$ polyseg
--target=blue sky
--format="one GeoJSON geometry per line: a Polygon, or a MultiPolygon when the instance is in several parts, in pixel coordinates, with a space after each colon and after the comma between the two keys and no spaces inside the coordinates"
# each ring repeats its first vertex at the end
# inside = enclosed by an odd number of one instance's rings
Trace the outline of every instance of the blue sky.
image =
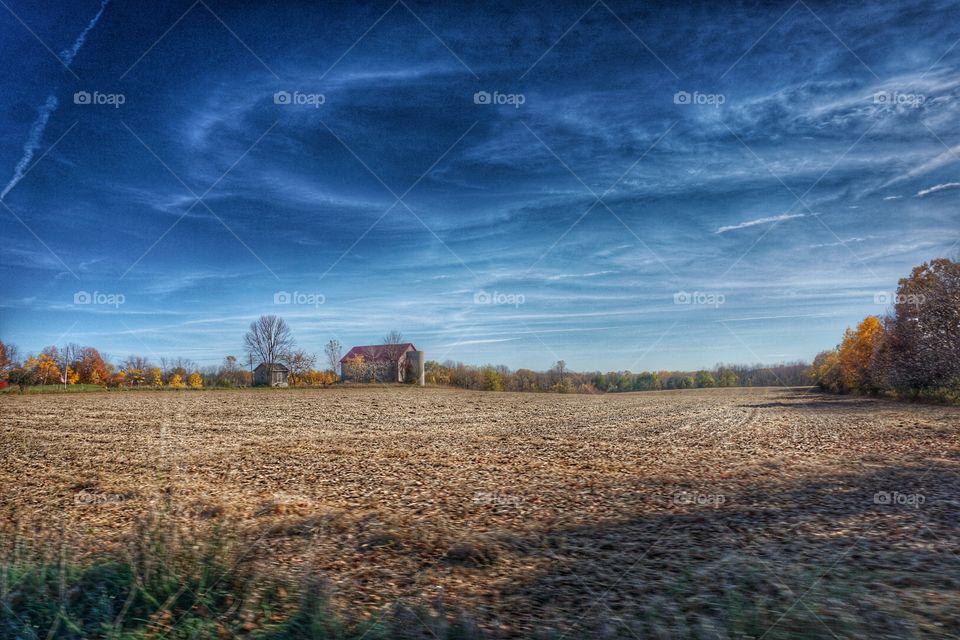
{"type": "Polygon", "coordinates": [[[30,351],[68,342],[94,345],[111,355],[185,356],[207,366],[241,350],[242,333],[253,318],[267,312],[285,317],[302,347],[318,352],[334,336],[346,345],[374,343],[389,329],[399,329],[433,359],[545,368],[559,358],[576,370],[699,368],[718,363],[807,359],[838,341],[844,327],[886,309],[884,293],[921,261],[958,254],[960,4],[952,2],[871,3],[845,7],[813,2],[652,4],[610,0],[568,3],[376,3],[130,2],[4,0],[0,8],[1,182],[0,337],[30,351]]]}

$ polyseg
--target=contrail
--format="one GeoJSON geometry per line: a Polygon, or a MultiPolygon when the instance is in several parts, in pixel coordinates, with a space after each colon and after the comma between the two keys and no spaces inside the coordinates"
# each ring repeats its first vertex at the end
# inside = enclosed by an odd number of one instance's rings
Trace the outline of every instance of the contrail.
{"type": "Polygon", "coordinates": [[[44,130],[50,117],[57,107],[59,102],[52,94],[38,110],[38,115],[31,128],[23,149],[23,156],[17,164],[12,178],[0,194],[0,200],[4,199],[10,190],[21,180],[41,142],[44,130]]]}
{"type": "MultiPolygon", "coordinates": [[[[45,129],[50,118],[57,108],[59,103],[55,95],[50,95],[45,102],[38,109],[38,114],[30,129],[27,139],[23,147],[23,155],[15,167],[14,174],[0,194],[0,200],[4,199],[9,192],[16,186],[23,177],[29,166],[34,154],[41,144],[45,129]]],[[[60,57],[64,64],[69,67],[85,42],[87,36],[98,22],[110,0],[102,0],[100,8],[96,14],[76,39],[72,46],[62,51],[60,57]]]]}
{"type": "Polygon", "coordinates": [[[73,61],[80,49],[83,45],[89,32],[93,29],[99,20],[110,0],[102,0],[100,9],[88,24],[86,28],[80,33],[71,47],[61,52],[60,56],[65,65],[69,66],[73,61]]]}

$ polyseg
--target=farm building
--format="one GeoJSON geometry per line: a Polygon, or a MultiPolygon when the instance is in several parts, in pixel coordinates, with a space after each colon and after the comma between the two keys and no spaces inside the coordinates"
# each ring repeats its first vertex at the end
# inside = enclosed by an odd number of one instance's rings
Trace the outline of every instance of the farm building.
{"type": "Polygon", "coordinates": [[[253,382],[254,386],[265,386],[284,387],[288,386],[288,381],[289,369],[284,365],[280,363],[262,363],[254,369],[253,376],[253,382]]]}
{"type": "Polygon", "coordinates": [[[424,353],[410,343],[363,346],[355,346],[340,360],[341,376],[344,381],[363,382],[415,382],[424,385],[424,353]]]}

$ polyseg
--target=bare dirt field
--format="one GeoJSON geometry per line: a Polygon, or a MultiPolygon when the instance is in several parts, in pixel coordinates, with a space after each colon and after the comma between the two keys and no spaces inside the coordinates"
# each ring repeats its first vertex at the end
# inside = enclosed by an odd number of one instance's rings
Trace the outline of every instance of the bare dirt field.
{"type": "Polygon", "coordinates": [[[372,611],[399,601],[462,609],[485,627],[513,633],[547,629],[567,638],[602,633],[668,637],[676,633],[706,637],[959,637],[960,626],[960,410],[776,389],[720,389],[591,396],[463,392],[454,390],[389,387],[270,391],[130,392],[0,397],[0,516],[23,530],[46,525],[61,529],[74,548],[93,551],[133,535],[138,520],[154,512],[187,528],[227,521],[261,562],[287,570],[314,569],[328,580],[336,606],[372,611]]]}

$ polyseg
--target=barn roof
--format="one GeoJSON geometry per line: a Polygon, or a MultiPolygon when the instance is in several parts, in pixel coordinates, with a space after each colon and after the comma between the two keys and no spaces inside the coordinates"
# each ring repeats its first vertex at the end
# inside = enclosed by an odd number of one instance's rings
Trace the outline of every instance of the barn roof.
{"type": "Polygon", "coordinates": [[[394,351],[402,353],[416,349],[415,345],[409,342],[400,344],[380,345],[356,346],[352,348],[341,358],[340,362],[342,363],[351,358],[358,356],[362,356],[365,362],[388,362],[394,360],[391,356],[394,351]]]}
{"type": "Polygon", "coordinates": [[[289,372],[289,370],[286,366],[281,363],[260,363],[255,369],[255,371],[263,368],[267,368],[268,370],[275,371],[289,372]]]}

